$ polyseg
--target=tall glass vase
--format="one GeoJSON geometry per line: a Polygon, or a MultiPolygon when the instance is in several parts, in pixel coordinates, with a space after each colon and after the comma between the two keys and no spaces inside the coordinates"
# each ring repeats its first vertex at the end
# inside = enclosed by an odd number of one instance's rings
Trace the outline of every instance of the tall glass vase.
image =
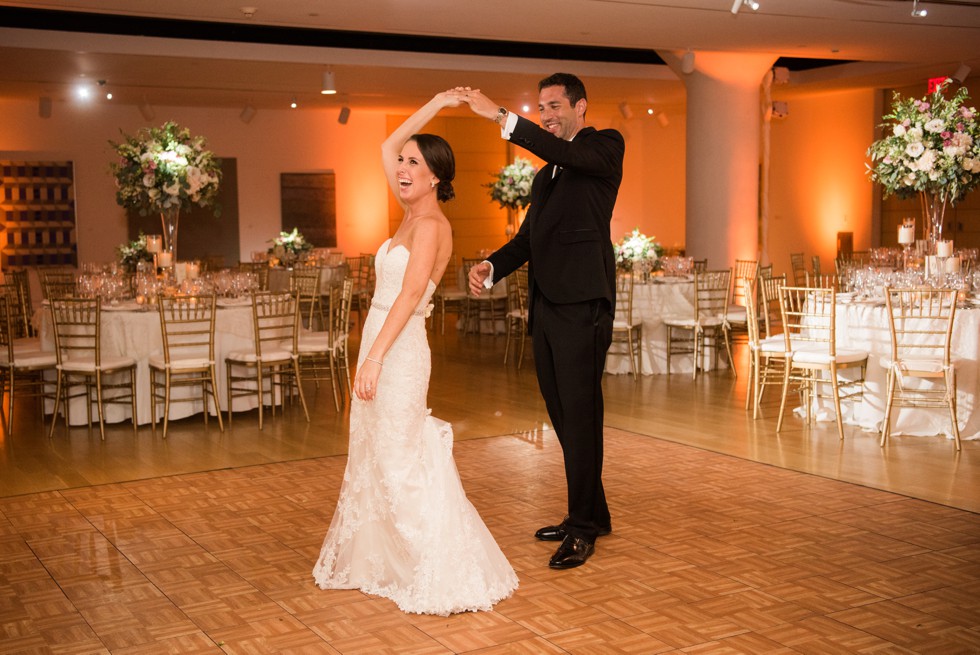
{"type": "Polygon", "coordinates": [[[161,217],[163,232],[163,249],[171,254],[172,261],[177,261],[176,250],[179,220],[180,206],[165,209],[161,211],[161,217]]]}
{"type": "Polygon", "coordinates": [[[923,191],[920,194],[920,198],[924,221],[924,225],[928,232],[927,236],[929,249],[929,254],[935,254],[936,250],[936,244],[942,240],[942,233],[945,213],[947,202],[939,193],[931,193],[923,191]]]}

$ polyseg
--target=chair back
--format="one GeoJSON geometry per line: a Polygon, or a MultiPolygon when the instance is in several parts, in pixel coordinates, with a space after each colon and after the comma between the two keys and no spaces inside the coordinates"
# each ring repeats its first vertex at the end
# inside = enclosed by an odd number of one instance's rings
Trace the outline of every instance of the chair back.
{"type": "Polygon", "coordinates": [[[0,296],[6,300],[6,313],[10,319],[10,337],[14,339],[30,337],[32,332],[29,315],[26,310],[22,290],[18,283],[11,280],[0,284],[0,296]]]}
{"type": "Polygon", "coordinates": [[[160,317],[164,359],[167,365],[176,360],[201,359],[208,363],[214,363],[214,334],[216,295],[208,295],[192,296],[160,297],[158,307],[160,317]]]}
{"type": "Polygon", "coordinates": [[[783,286],[780,290],[780,308],[787,353],[802,345],[806,349],[829,354],[830,359],[836,355],[836,292],[829,288],[799,287],[783,286]]]}
{"type": "Polygon", "coordinates": [[[269,287],[269,276],[270,268],[268,262],[263,261],[259,262],[239,262],[239,271],[254,274],[258,283],[258,291],[268,291],[269,287]]]}
{"type": "Polygon", "coordinates": [[[765,330],[764,337],[770,337],[782,333],[782,320],[780,306],[780,288],[787,285],[787,277],[785,273],[780,275],[760,280],[760,304],[759,309],[761,313],[765,330]]]}
{"type": "Polygon", "coordinates": [[[957,290],[926,287],[922,288],[888,288],[885,295],[891,341],[891,361],[906,370],[931,362],[941,362],[944,369],[949,367],[951,355],[951,340],[956,308],[957,290]]]}
{"type": "Polygon", "coordinates": [[[812,272],[817,275],[821,275],[821,270],[820,259],[819,255],[813,255],[811,258],[811,264],[812,272]]]}
{"type": "Polygon", "coordinates": [[[101,364],[100,331],[101,297],[93,298],[55,298],[49,300],[54,330],[57,360],[60,367],[70,360],[79,360],[94,364],[97,369],[101,364]]]}
{"type": "Polygon", "coordinates": [[[1,363],[8,366],[12,366],[15,362],[14,343],[14,322],[11,315],[10,308],[10,299],[9,294],[4,293],[0,293],[0,355],[1,363]]]}
{"type": "Polygon", "coordinates": [[[692,267],[693,271],[704,272],[708,270],[708,261],[706,257],[702,259],[692,259],[692,267]]]}
{"type": "Polygon", "coordinates": [[[528,304],[528,273],[526,265],[515,270],[509,277],[507,288],[508,308],[508,314],[519,316],[525,319],[527,318],[528,304]]]}
{"type": "Polygon", "coordinates": [[[759,267],[758,277],[761,279],[771,278],[773,275],[773,265],[772,263],[759,267]]]}
{"type": "Polygon", "coordinates": [[[313,330],[326,324],[321,295],[321,268],[312,266],[300,266],[293,269],[290,276],[290,291],[296,294],[300,307],[301,323],[308,329],[313,330]]]}
{"type": "Polygon", "coordinates": [[[804,253],[800,252],[790,254],[792,276],[794,285],[799,286],[805,286],[806,282],[806,269],[804,253]]]}
{"type": "Polygon", "coordinates": [[[733,274],[733,278],[732,305],[745,306],[744,291],[742,280],[748,280],[751,288],[759,274],[759,265],[757,260],[746,260],[736,259],[733,274]]]}
{"type": "Polygon", "coordinates": [[[730,291],[731,269],[700,272],[695,271],[694,275],[695,291],[695,316],[697,320],[703,322],[709,319],[724,318],[727,313],[730,291]]]}
{"type": "Polygon", "coordinates": [[[293,353],[298,352],[299,305],[296,295],[290,292],[266,292],[255,292],[252,296],[254,339],[256,357],[259,362],[268,361],[270,355],[277,361],[285,351],[284,344],[291,344],[293,353]]]}
{"type": "Polygon", "coordinates": [[[350,316],[353,294],[354,281],[348,276],[340,286],[331,287],[328,328],[330,345],[335,348],[345,346],[350,330],[350,316]]]}
{"type": "Polygon", "coordinates": [[[633,325],[633,301],[635,281],[635,276],[631,273],[628,272],[617,275],[616,281],[617,285],[615,303],[615,313],[614,326],[619,325],[619,326],[628,327],[633,325]]]}
{"type": "Polygon", "coordinates": [[[825,288],[832,289],[836,291],[840,291],[840,280],[838,276],[834,274],[827,274],[811,273],[807,272],[806,277],[806,282],[805,286],[815,288],[825,288]]]}
{"type": "Polygon", "coordinates": [[[745,300],[747,333],[748,335],[748,343],[750,348],[757,349],[761,343],[760,330],[760,323],[756,303],[756,294],[753,292],[752,285],[749,280],[741,279],[742,291],[742,296],[745,300]]]}
{"type": "Polygon", "coordinates": [[[60,298],[71,297],[75,295],[75,284],[76,280],[74,271],[66,269],[55,269],[51,270],[39,270],[38,275],[42,292],[42,298],[48,300],[55,298],[60,298]]]}

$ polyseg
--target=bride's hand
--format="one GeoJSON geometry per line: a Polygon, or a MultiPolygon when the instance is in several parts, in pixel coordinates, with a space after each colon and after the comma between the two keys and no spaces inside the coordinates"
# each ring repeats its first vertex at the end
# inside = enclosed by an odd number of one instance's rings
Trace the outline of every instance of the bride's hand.
{"type": "Polygon", "coordinates": [[[381,366],[374,361],[366,360],[361,365],[356,376],[354,386],[354,392],[358,399],[365,401],[373,400],[376,396],[381,366]]]}

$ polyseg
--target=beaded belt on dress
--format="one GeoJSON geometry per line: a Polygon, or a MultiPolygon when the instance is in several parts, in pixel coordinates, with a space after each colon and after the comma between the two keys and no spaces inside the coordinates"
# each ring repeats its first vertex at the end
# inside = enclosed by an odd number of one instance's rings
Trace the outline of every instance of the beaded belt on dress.
{"type": "MultiPolygon", "coordinates": [[[[371,305],[372,307],[382,311],[389,312],[392,306],[382,304],[372,299],[371,305]]],[[[413,312],[413,316],[426,316],[427,314],[426,308],[421,308],[423,309],[418,309],[413,312]]]]}

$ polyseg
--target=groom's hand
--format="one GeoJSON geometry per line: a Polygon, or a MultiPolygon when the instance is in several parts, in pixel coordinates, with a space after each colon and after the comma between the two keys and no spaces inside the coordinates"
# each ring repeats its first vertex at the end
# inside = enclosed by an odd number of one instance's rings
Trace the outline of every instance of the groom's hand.
{"type": "Polygon", "coordinates": [[[471,267],[469,272],[468,281],[470,291],[476,296],[480,296],[485,287],[485,281],[490,273],[490,264],[484,261],[471,267]]]}

